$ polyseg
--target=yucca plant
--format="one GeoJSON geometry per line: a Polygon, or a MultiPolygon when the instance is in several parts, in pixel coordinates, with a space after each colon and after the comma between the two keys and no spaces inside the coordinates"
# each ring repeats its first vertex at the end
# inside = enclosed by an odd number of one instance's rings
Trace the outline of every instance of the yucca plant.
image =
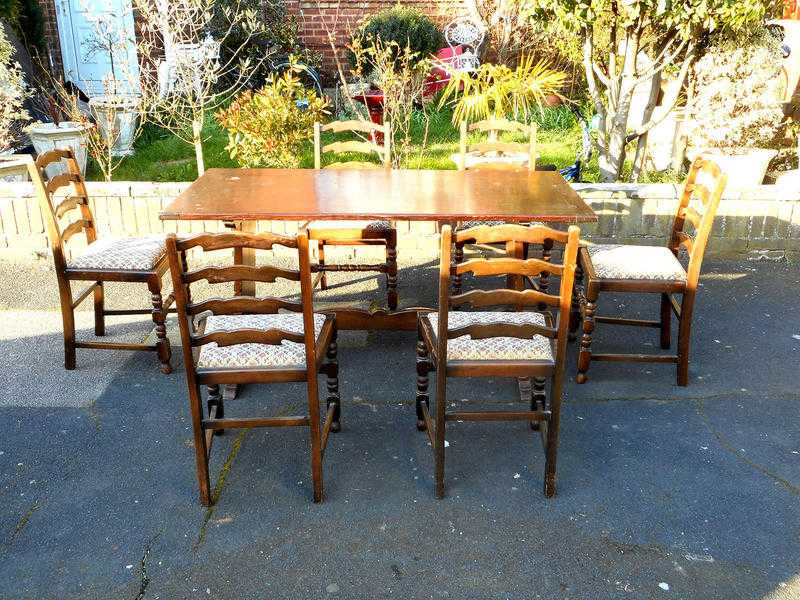
{"type": "Polygon", "coordinates": [[[535,61],[529,56],[523,56],[514,70],[505,65],[484,63],[474,72],[454,71],[440,98],[440,108],[448,103],[453,103],[453,123],[457,125],[462,121],[477,121],[489,118],[505,118],[510,116],[518,120],[529,120],[531,113],[536,109],[541,110],[547,97],[553,95],[561,97],[560,92],[567,78],[566,74],[553,68],[544,60],[535,61]]]}

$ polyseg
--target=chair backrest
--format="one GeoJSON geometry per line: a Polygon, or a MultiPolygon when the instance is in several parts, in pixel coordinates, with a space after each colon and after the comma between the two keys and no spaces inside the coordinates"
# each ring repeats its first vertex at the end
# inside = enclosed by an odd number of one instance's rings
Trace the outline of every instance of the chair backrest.
{"type": "MultiPolygon", "coordinates": [[[[268,233],[256,234],[237,232],[205,233],[179,239],[174,233],[168,235],[166,246],[172,279],[187,375],[191,379],[197,375],[192,349],[215,341],[221,347],[249,343],[279,345],[285,340],[306,345],[306,365],[316,364],[313,310],[313,291],[307,234],[303,231],[295,237],[268,233]],[[279,245],[297,250],[300,269],[285,268],[269,265],[250,266],[244,265],[209,265],[193,270],[188,270],[185,253],[197,247],[206,252],[230,250],[239,251],[245,249],[270,250],[279,245]],[[274,329],[234,329],[203,334],[196,333],[192,324],[196,315],[235,315],[274,314],[282,311],[302,313],[304,334],[274,329]],[[253,297],[240,296],[225,298],[217,297],[197,302],[192,301],[191,287],[195,282],[204,281],[213,284],[248,281],[252,282],[273,283],[279,278],[300,283],[300,303],[273,296],[253,297]]],[[[224,252],[224,260],[229,261],[230,252],[224,252]]]]}
{"type": "Polygon", "coordinates": [[[503,161],[502,156],[512,154],[520,154],[527,155],[527,168],[532,171],[536,169],[536,149],[537,127],[535,121],[529,125],[505,119],[498,119],[492,118],[469,124],[463,120],[460,125],[460,136],[458,169],[463,170],[468,168],[467,154],[473,152],[483,155],[493,152],[499,160],[493,162],[490,157],[480,163],[480,168],[511,169],[518,169],[522,166],[518,163],[503,161]],[[503,132],[528,134],[528,139],[527,143],[499,141],[499,135],[503,132]],[[468,134],[475,131],[488,134],[487,140],[473,144],[468,143],[468,134]]]}
{"type": "Polygon", "coordinates": [[[713,160],[703,157],[698,157],[693,161],[686,179],[674,221],[668,246],[677,256],[683,246],[690,256],[687,271],[687,286],[691,289],[696,289],[705,250],[719,203],[727,183],[727,177],[713,160]],[[686,231],[687,221],[694,227],[694,235],[686,231]],[[692,207],[692,200],[696,201],[692,207]]]}
{"type": "Polygon", "coordinates": [[[556,359],[562,367],[566,360],[567,339],[577,254],[580,241],[580,229],[573,225],[565,232],[538,225],[526,226],[513,224],[495,226],[481,226],[453,232],[450,225],[442,227],[439,290],[439,311],[437,341],[437,359],[444,364],[447,350],[446,340],[466,335],[476,339],[495,337],[531,338],[535,335],[542,335],[556,341],[556,359]],[[544,304],[558,316],[555,324],[544,326],[532,324],[475,324],[455,330],[448,330],[448,315],[450,308],[465,305],[480,308],[504,306],[517,308],[537,307],[544,304]],[[473,243],[477,244],[514,243],[542,244],[546,242],[563,245],[563,262],[559,264],[535,258],[522,259],[505,256],[496,258],[479,258],[451,264],[452,243],[473,243]],[[477,277],[507,275],[534,277],[544,272],[560,275],[560,288],[558,294],[550,294],[531,289],[522,291],[504,288],[487,291],[478,289],[451,295],[450,276],[471,273],[477,277]]]}
{"type": "MultiPolygon", "coordinates": [[[[352,120],[348,121],[334,121],[324,125],[318,122],[314,124],[314,146],[315,168],[318,169],[322,168],[322,155],[328,153],[340,154],[353,152],[368,155],[377,154],[383,167],[387,168],[391,167],[391,123],[387,120],[381,125],[369,121],[352,120]],[[368,134],[367,140],[357,139],[345,141],[336,141],[322,146],[321,137],[324,132],[342,133],[343,132],[368,134]]],[[[352,168],[356,169],[371,168],[379,168],[377,164],[371,162],[357,161],[347,161],[328,164],[325,168],[352,168]]]]}
{"type": "Polygon", "coordinates": [[[0,162],[0,169],[8,169],[12,163],[17,163],[18,167],[27,170],[46,225],[49,243],[53,253],[57,273],[61,273],[66,267],[65,245],[76,235],[82,232],[86,235],[86,243],[90,244],[96,240],[96,228],[85,185],[79,166],[72,151],[68,149],[57,149],[41,154],[35,162],[30,156],[7,157],[12,160],[0,162]],[[47,180],[45,169],[49,165],[64,160],[68,170],[47,180]],[[64,193],[57,193],[63,188],[70,188],[64,193]]]}

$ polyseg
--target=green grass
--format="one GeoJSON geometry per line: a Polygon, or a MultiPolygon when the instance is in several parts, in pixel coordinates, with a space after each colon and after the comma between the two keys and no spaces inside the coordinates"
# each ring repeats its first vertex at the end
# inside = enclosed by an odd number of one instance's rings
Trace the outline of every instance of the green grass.
{"type": "MultiPolygon", "coordinates": [[[[137,141],[134,155],[125,159],[114,173],[114,181],[193,181],[197,176],[193,147],[166,131],[149,125],[137,141]]],[[[421,112],[414,112],[411,131],[412,149],[403,164],[405,168],[422,169],[455,169],[450,156],[458,151],[458,130],[451,122],[451,111],[445,110],[431,110],[426,116],[421,112]]],[[[573,114],[564,106],[555,108],[546,108],[536,119],[539,125],[538,147],[542,164],[555,164],[559,169],[572,165],[581,146],[581,132],[573,114]]],[[[210,118],[205,129],[204,155],[207,168],[238,166],[225,149],[227,142],[227,134],[210,118]]],[[[313,167],[313,147],[309,141],[300,155],[300,166],[307,169],[313,167]]],[[[596,155],[583,173],[585,181],[599,181],[596,155]]],[[[645,178],[643,182],[674,181],[674,175],[667,173],[645,178]]],[[[102,178],[96,165],[90,164],[87,177],[96,181],[102,178]]]]}

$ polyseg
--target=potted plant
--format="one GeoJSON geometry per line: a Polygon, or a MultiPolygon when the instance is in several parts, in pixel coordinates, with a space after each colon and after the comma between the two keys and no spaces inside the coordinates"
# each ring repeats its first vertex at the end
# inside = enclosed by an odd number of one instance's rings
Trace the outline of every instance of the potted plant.
{"type": "Polygon", "coordinates": [[[744,187],[761,184],[771,160],[775,157],[785,119],[781,100],[785,83],[778,42],[765,29],[755,33],[749,41],[720,40],[699,60],[695,68],[695,92],[691,104],[691,120],[687,128],[690,160],[700,154],[712,156],[727,174],[729,187],[744,187]]]}
{"type": "Polygon", "coordinates": [[[98,133],[104,136],[113,156],[127,156],[133,154],[133,144],[138,127],[139,110],[137,97],[130,92],[135,86],[130,76],[120,80],[118,72],[119,63],[116,59],[118,53],[128,53],[128,38],[118,25],[123,20],[113,13],[105,13],[94,19],[94,28],[87,41],[87,56],[90,58],[98,54],[106,54],[110,67],[110,71],[103,81],[104,94],[90,98],[89,107],[98,127],[98,133]]]}
{"type": "MultiPolygon", "coordinates": [[[[70,113],[62,108],[60,100],[55,94],[46,94],[46,104],[48,116],[51,118],[51,122],[45,122],[37,121],[28,126],[26,130],[37,155],[56,149],[71,149],[80,168],[82,174],[85,174],[87,159],[87,137],[92,124],[87,121],[82,121],[65,119],[64,115],[70,113]]],[[[46,169],[46,173],[49,179],[67,171],[67,165],[59,163],[51,163],[46,169]]]]}

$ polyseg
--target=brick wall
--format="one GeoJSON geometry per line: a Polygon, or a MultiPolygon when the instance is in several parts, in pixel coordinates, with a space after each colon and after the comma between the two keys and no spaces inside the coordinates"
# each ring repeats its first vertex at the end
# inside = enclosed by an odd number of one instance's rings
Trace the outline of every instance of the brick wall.
{"type": "Polygon", "coordinates": [[[63,74],[63,67],[58,30],[55,0],[37,0],[42,12],[44,35],[49,56],[55,73],[59,74],[63,74]]]}
{"type": "MultiPolygon", "coordinates": [[[[396,0],[286,0],[287,11],[296,16],[299,26],[299,36],[302,43],[311,49],[322,53],[323,59],[322,72],[329,76],[336,72],[336,57],[328,41],[328,30],[332,33],[342,61],[346,64],[343,53],[350,38],[350,33],[358,24],[360,20],[384,8],[390,7],[396,4],[396,0]]],[[[428,15],[441,26],[458,16],[466,14],[462,0],[404,0],[403,5],[417,8],[428,15]]]]}

